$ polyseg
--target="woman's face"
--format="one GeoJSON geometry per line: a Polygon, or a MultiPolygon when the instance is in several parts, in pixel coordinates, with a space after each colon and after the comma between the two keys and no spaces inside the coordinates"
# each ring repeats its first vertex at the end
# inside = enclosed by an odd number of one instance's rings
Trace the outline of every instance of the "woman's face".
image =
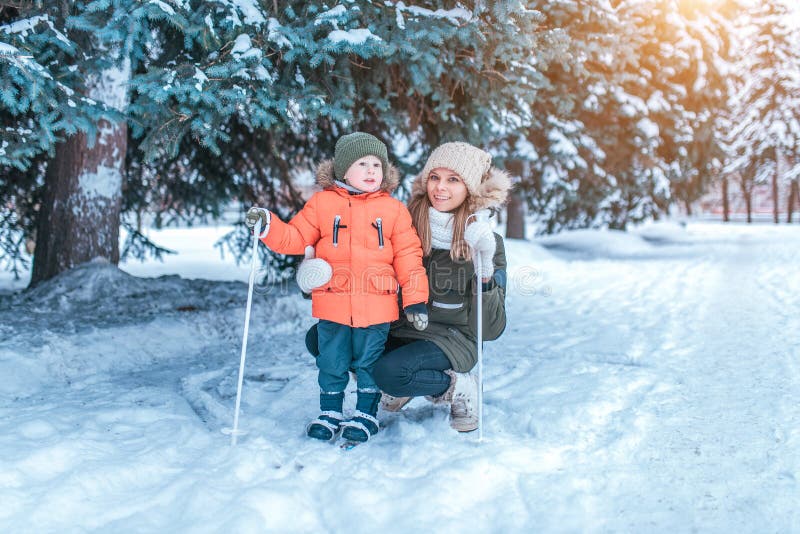
{"type": "Polygon", "coordinates": [[[430,203],[437,211],[444,212],[449,212],[454,210],[460,206],[468,196],[468,191],[462,179],[458,174],[451,170],[446,168],[436,168],[430,171],[427,182],[427,192],[430,203]]]}

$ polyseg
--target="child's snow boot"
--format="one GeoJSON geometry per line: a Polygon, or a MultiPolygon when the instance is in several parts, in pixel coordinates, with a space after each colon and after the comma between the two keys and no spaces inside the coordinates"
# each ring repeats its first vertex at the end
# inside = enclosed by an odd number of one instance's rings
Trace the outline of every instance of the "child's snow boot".
{"type": "Polygon", "coordinates": [[[332,441],[337,437],[344,419],[342,412],[342,408],[344,396],[344,392],[332,393],[320,392],[320,406],[321,414],[307,426],[306,432],[309,437],[325,441],[332,441]]]}
{"type": "Polygon", "coordinates": [[[381,391],[363,391],[359,390],[357,393],[356,411],[351,419],[344,421],[341,425],[344,429],[341,436],[348,441],[361,442],[366,442],[375,434],[379,431],[379,424],[376,417],[378,405],[381,398],[381,391]]]}

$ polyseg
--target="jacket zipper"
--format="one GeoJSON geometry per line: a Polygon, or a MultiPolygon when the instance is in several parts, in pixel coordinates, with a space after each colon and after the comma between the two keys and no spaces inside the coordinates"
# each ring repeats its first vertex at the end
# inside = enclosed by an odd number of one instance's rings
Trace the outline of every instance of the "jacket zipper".
{"type": "Polygon", "coordinates": [[[372,223],[372,226],[377,229],[378,234],[379,248],[382,249],[384,248],[384,238],[382,228],[382,218],[377,218],[375,223],[372,223]]]}
{"type": "Polygon", "coordinates": [[[333,246],[338,248],[338,234],[341,220],[341,216],[337,214],[334,219],[333,228],[333,246]]]}

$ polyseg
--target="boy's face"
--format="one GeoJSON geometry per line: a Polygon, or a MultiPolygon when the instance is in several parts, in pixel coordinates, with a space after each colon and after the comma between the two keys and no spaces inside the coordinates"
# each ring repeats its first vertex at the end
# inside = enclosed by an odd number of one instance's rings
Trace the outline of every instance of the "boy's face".
{"type": "Polygon", "coordinates": [[[375,156],[369,155],[357,160],[349,167],[344,177],[344,181],[353,187],[361,191],[368,192],[373,192],[378,190],[382,183],[384,169],[383,171],[381,160],[375,156]]]}

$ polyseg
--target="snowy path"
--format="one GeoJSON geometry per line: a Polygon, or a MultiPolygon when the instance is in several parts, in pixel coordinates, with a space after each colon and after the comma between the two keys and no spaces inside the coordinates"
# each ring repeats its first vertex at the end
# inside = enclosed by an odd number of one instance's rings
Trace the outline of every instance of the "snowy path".
{"type": "Polygon", "coordinates": [[[311,307],[295,293],[255,300],[241,425],[251,433],[233,450],[219,430],[231,424],[243,308],[243,285],[169,279],[142,281],[99,268],[86,270],[30,299],[0,297],[0,475],[0,531],[86,531],[397,532],[447,530],[479,532],[604,532],[609,531],[800,532],[800,315],[800,277],[790,274],[800,259],[800,233],[793,228],[700,226],[687,233],[672,231],[656,247],[634,235],[613,239],[601,232],[578,233],[543,241],[553,252],[520,241],[507,244],[512,269],[508,330],[499,341],[486,345],[486,442],[450,431],[445,410],[417,398],[401,414],[379,414],[385,427],[373,442],[349,452],[302,437],[303,426],[315,413],[315,368],[301,341],[311,307]],[[100,290],[110,284],[119,290],[113,295],[100,290]]]}
{"type": "MultiPolygon", "coordinates": [[[[549,313],[570,317],[542,347],[562,343],[552,356],[560,361],[568,354],[575,356],[577,376],[598,376],[589,396],[582,393],[578,405],[595,418],[594,425],[575,429],[588,445],[575,451],[568,462],[578,474],[585,469],[589,498],[598,528],[623,531],[657,527],[666,530],[715,530],[726,524],[735,531],[793,531],[800,528],[798,472],[800,453],[800,360],[797,311],[800,301],[797,280],[790,279],[788,265],[797,265],[798,248],[776,240],[762,243],[746,238],[705,247],[682,259],[618,263],[596,269],[591,263],[575,264],[567,279],[569,298],[560,299],[557,287],[549,313]],[[580,337],[563,333],[568,326],[580,332],[580,337]],[[579,287],[569,281],[575,275],[583,281],[579,287]]],[[[549,372],[536,372],[537,377],[551,376],[549,372]]]]}

